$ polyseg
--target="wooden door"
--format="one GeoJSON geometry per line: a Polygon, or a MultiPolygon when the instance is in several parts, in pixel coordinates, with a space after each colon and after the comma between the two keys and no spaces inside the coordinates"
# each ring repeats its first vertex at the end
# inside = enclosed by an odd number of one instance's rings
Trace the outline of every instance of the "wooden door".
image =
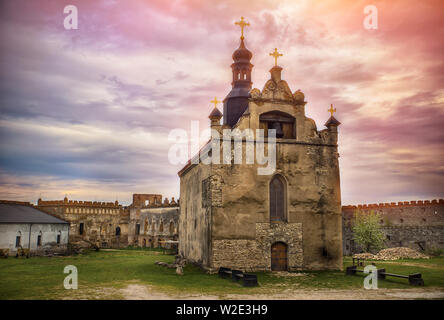
{"type": "Polygon", "coordinates": [[[271,250],[271,267],[272,271],[286,271],[287,269],[287,245],[281,242],[277,242],[272,245],[271,250]]]}

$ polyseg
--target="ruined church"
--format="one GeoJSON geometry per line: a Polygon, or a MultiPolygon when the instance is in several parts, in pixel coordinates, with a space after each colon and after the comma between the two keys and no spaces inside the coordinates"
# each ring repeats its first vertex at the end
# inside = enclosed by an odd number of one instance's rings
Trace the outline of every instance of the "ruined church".
{"type": "MultiPolygon", "coordinates": [[[[242,29],[248,25],[243,19],[235,24],[241,26],[242,33],[239,46],[232,55],[232,88],[223,101],[223,114],[215,107],[210,114],[211,128],[220,132],[225,129],[264,129],[265,146],[272,142],[266,137],[269,129],[275,129],[276,168],[272,174],[260,175],[257,169],[264,166],[256,162],[237,164],[222,164],[190,161],[179,171],[180,182],[179,255],[191,262],[195,263],[210,271],[225,267],[248,271],[293,270],[308,269],[317,270],[342,268],[342,231],[340,181],[338,158],[338,128],[340,124],[333,116],[334,108],[330,107],[331,116],[325,124],[326,129],[318,131],[315,122],[305,115],[306,102],[304,94],[299,90],[292,92],[287,82],[282,79],[283,68],[277,65],[277,58],[282,55],[276,50],[270,54],[275,58],[275,64],[270,71],[270,78],[262,89],[252,88],[252,53],[246,47],[242,29]]],[[[242,139],[242,151],[245,156],[247,139],[242,139]]]]}

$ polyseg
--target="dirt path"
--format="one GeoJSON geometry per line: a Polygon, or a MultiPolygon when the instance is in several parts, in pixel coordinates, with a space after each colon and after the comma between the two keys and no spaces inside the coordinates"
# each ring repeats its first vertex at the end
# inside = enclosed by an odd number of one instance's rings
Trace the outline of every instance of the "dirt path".
{"type": "Polygon", "coordinates": [[[444,290],[436,289],[387,289],[367,290],[363,289],[353,290],[285,290],[278,294],[254,294],[250,295],[232,294],[228,294],[220,296],[195,294],[173,295],[162,293],[148,286],[137,284],[129,284],[126,288],[118,290],[125,300],[168,300],[172,299],[185,300],[215,300],[219,299],[238,300],[318,300],[361,300],[396,299],[444,299],[444,290]]]}

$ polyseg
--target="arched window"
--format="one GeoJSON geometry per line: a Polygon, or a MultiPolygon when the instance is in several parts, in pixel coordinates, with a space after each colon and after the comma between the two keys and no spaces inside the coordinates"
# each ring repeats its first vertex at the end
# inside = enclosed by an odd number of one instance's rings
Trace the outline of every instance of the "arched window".
{"type": "Polygon", "coordinates": [[[269,204],[270,222],[282,221],[286,221],[286,213],[285,215],[286,208],[286,183],[283,177],[279,175],[275,175],[270,182],[269,187],[269,204]]]}
{"type": "Polygon", "coordinates": [[[170,234],[173,234],[174,232],[174,223],[172,222],[170,222],[169,230],[170,234]]]}
{"type": "Polygon", "coordinates": [[[37,237],[37,246],[41,246],[42,244],[42,231],[40,231],[37,237]]]}
{"type": "Polygon", "coordinates": [[[268,137],[268,130],[272,129],[276,130],[276,138],[292,139],[296,139],[295,121],[294,117],[286,113],[279,111],[272,111],[270,112],[264,113],[260,115],[260,129],[264,129],[264,137],[268,137]]]}
{"type": "Polygon", "coordinates": [[[61,231],[58,231],[56,239],[56,243],[59,244],[61,243],[61,231]]]}
{"type": "Polygon", "coordinates": [[[116,236],[120,236],[121,232],[121,229],[118,225],[116,228],[116,233],[115,231],[116,236]]]}
{"type": "Polygon", "coordinates": [[[163,222],[164,221],[160,222],[159,231],[159,232],[163,232],[163,222]]]}
{"type": "Polygon", "coordinates": [[[19,247],[21,246],[21,231],[18,231],[16,235],[16,245],[14,246],[19,247]]]}

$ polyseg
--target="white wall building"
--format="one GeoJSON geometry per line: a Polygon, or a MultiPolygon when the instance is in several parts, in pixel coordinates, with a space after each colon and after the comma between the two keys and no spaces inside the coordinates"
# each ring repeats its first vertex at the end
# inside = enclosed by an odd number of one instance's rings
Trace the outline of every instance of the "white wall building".
{"type": "Polygon", "coordinates": [[[24,202],[4,201],[0,201],[0,249],[9,249],[9,255],[14,255],[18,248],[29,249],[32,254],[42,254],[50,252],[61,252],[66,251],[69,237],[69,223],[65,221],[38,210],[28,203],[24,202]]]}

